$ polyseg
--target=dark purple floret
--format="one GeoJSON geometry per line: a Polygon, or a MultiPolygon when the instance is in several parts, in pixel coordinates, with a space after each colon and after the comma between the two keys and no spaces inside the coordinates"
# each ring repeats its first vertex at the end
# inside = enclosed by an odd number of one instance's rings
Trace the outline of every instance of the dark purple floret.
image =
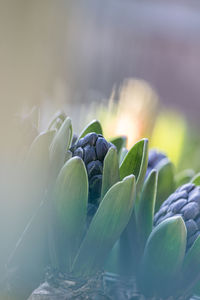
{"type": "Polygon", "coordinates": [[[106,141],[104,137],[100,134],[97,134],[93,132],[88,134],[80,139],[71,147],[71,151],[73,156],[78,156],[83,159],[85,164],[88,176],[89,184],[89,203],[95,203],[100,196],[101,192],[102,181],[103,165],[104,159],[110,147],[115,147],[114,145],[106,141]]]}
{"type": "Polygon", "coordinates": [[[195,185],[191,183],[189,183],[180,187],[171,195],[169,197],[161,206],[159,210],[154,217],[154,226],[156,226],[168,218],[172,216],[178,215],[182,216],[186,226],[187,232],[187,249],[189,249],[200,234],[200,187],[195,185]]]}

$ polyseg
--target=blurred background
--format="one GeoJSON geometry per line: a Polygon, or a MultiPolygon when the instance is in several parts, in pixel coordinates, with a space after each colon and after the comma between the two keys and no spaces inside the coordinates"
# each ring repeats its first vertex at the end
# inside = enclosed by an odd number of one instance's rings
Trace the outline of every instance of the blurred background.
{"type": "MultiPolygon", "coordinates": [[[[114,89],[116,93],[115,98],[116,100],[124,81],[133,78],[145,80],[156,92],[159,99],[159,107],[164,106],[185,115],[191,125],[199,124],[200,95],[200,4],[198,0],[185,1],[181,0],[166,1],[156,0],[141,1],[133,0],[100,0],[75,1],[57,0],[30,1],[20,0],[16,1],[6,0],[0,0],[0,32],[1,36],[0,45],[0,75],[1,89],[0,87],[2,134],[6,132],[3,124],[7,123],[8,115],[30,111],[34,105],[47,103],[50,116],[58,108],[66,107],[67,112],[75,117],[75,128],[77,123],[76,108],[92,102],[102,102],[107,103],[114,89]]],[[[12,133],[13,125],[6,131],[12,133]]],[[[147,109],[151,109],[151,104],[149,104],[147,109]]]]}
{"type": "MultiPolygon", "coordinates": [[[[24,155],[37,132],[38,107],[40,111],[40,119],[39,130],[47,128],[47,124],[54,113],[59,109],[63,110],[72,117],[73,125],[77,133],[92,118],[100,119],[103,124],[106,136],[128,135],[128,148],[141,137],[149,137],[151,147],[156,147],[167,152],[179,171],[189,167],[200,172],[200,141],[199,137],[200,111],[200,0],[88,0],[84,1],[64,0],[29,0],[0,0],[0,126],[1,141],[0,154],[0,178],[1,182],[0,199],[8,205],[0,211],[3,218],[0,223],[5,224],[5,219],[14,217],[8,214],[15,197],[13,181],[17,187],[16,178],[19,174],[15,162],[24,155]],[[8,187],[12,186],[9,191],[13,196],[8,195],[8,187]]],[[[12,237],[17,233],[8,232],[12,237]]]]}
{"type": "Polygon", "coordinates": [[[1,86],[0,93],[2,104],[10,104],[9,110],[14,110],[23,103],[30,106],[47,98],[51,102],[55,101],[55,93],[58,97],[62,95],[68,103],[80,102],[108,98],[114,86],[121,85],[124,79],[135,77],[148,81],[156,90],[162,103],[174,106],[192,119],[198,121],[198,110],[200,106],[199,96],[200,64],[199,54],[200,50],[200,4],[198,0],[175,0],[171,1],[153,0],[110,0],[64,1],[42,0],[29,1],[21,0],[16,1],[6,0],[1,0],[0,19],[1,41],[0,52],[1,68],[0,72],[1,80],[1,86]]]}

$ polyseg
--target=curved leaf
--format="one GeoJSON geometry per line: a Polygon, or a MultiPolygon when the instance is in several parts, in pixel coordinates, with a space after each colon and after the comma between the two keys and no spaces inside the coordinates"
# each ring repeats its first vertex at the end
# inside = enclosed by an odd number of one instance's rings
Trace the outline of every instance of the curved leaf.
{"type": "Polygon", "coordinates": [[[83,137],[87,134],[91,132],[94,132],[98,134],[103,134],[102,128],[100,122],[98,120],[94,120],[91,122],[84,128],[79,137],[79,139],[83,137]]]}
{"type": "Polygon", "coordinates": [[[168,197],[171,193],[173,193],[175,189],[174,172],[174,165],[166,158],[167,159],[162,159],[158,166],[158,184],[156,202],[155,211],[159,211],[158,210],[162,204],[168,197]]]}
{"type": "Polygon", "coordinates": [[[103,198],[106,193],[115,183],[119,181],[119,168],[117,152],[114,148],[111,147],[107,153],[105,158],[104,161],[103,172],[102,185],[101,194],[101,198],[103,198]]]}
{"type": "Polygon", "coordinates": [[[66,118],[66,114],[63,112],[57,112],[53,117],[48,126],[49,131],[50,130],[53,129],[57,130],[59,129],[66,118]]]}
{"type": "Polygon", "coordinates": [[[103,199],[91,223],[86,236],[82,244],[79,252],[75,260],[73,268],[73,272],[77,275],[86,276],[91,275],[101,268],[114,244],[118,239],[120,235],[126,226],[132,213],[134,196],[135,179],[133,175],[130,175],[121,182],[116,183],[106,194],[103,199]]]}
{"type": "Polygon", "coordinates": [[[24,182],[26,180],[25,188],[24,189],[28,188],[29,200],[27,205],[31,205],[30,211],[32,215],[33,209],[40,203],[42,192],[44,195],[45,188],[47,187],[49,176],[50,169],[49,150],[50,145],[55,134],[55,131],[48,131],[42,133],[36,137],[31,146],[25,161],[25,165],[26,171],[25,169],[26,178],[24,178],[24,182]],[[33,199],[33,201],[30,200],[33,199]]]}
{"type": "Polygon", "coordinates": [[[120,166],[121,164],[128,152],[128,150],[124,147],[123,147],[120,154],[119,160],[120,166]]]}
{"type": "Polygon", "coordinates": [[[170,295],[174,287],[175,282],[176,276],[179,271],[185,254],[186,242],[186,228],[183,220],[181,216],[176,216],[171,218],[167,219],[159,224],[152,232],[149,237],[145,248],[144,253],[142,264],[142,271],[141,282],[142,288],[147,295],[153,295],[168,296],[168,292],[170,295]]]}
{"type": "Polygon", "coordinates": [[[146,172],[147,162],[147,154],[148,140],[146,139],[142,139],[133,146],[129,151],[122,162],[120,168],[120,178],[122,179],[127,176],[131,174],[134,174],[137,182],[140,186],[141,181],[143,180],[146,172]]]}
{"type": "Polygon", "coordinates": [[[182,276],[181,285],[181,290],[186,289],[187,291],[192,289],[200,278],[200,235],[195,241],[194,243],[187,253],[183,262],[183,266],[181,272],[182,276]]]}
{"type": "Polygon", "coordinates": [[[200,173],[198,173],[192,178],[191,182],[195,184],[196,185],[200,185],[200,173]]]}
{"type": "Polygon", "coordinates": [[[49,148],[53,138],[55,134],[55,130],[51,130],[49,131],[43,132],[36,137],[30,147],[29,151],[27,155],[26,161],[28,164],[32,164],[34,167],[35,163],[38,164],[39,164],[43,162],[43,160],[49,160],[49,148]]]}
{"type": "MultiPolygon", "coordinates": [[[[143,150],[142,158],[139,174],[137,180],[137,193],[138,195],[141,191],[144,181],[146,173],[148,162],[148,139],[143,139],[144,143],[143,150]]],[[[137,201],[137,198],[136,199],[137,201]]]]}
{"type": "Polygon", "coordinates": [[[153,224],[154,211],[157,187],[157,181],[158,175],[156,170],[152,170],[152,171],[145,182],[144,185],[140,198],[136,219],[137,219],[138,235],[139,236],[142,249],[144,248],[146,241],[148,238],[152,230],[153,224]]]}
{"type": "Polygon", "coordinates": [[[57,176],[60,170],[64,163],[66,153],[69,148],[71,142],[72,136],[72,127],[70,118],[66,118],[65,120],[55,135],[53,140],[50,146],[50,157],[51,163],[52,181],[57,176]]]}
{"type": "Polygon", "coordinates": [[[138,264],[140,252],[138,248],[138,242],[136,224],[136,217],[135,215],[137,212],[140,196],[140,194],[145,176],[148,162],[148,139],[142,139],[132,147],[126,155],[120,166],[120,174],[121,178],[126,174],[133,173],[136,177],[136,197],[135,201],[134,212],[132,215],[128,225],[126,229],[123,233],[120,242],[120,253],[121,259],[120,257],[121,264],[120,268],[123,273],[128,272],[126,273],[131,274],[130,265],[133,270],[133,263],[135,268],[136,264],[138,264]]]}
{"type": "MultiPolygon", "coordinates": [[[[61,225],[61,229],[63,233],[63,239],[65,240],[67,248],[66,250],[67,260],[71,262],[74,255],[76,251],[79,246],[82,235],[85,228],[86,215],[87,211],[88,188],[88,184],[87,173],[83,161],[78,157],[74,157],[69,160],[63,167],[60,172],[56,181],[55,188],[54,198],[55,202],[55,206],[57,214],[57,219],[61,225]]],[[[70,263],[67,264],[70,268],[70,263]]]]}
{"type": "Polygon", "coordinates": [[[135,214],[135,202],[134,204],[134,208],[133,212],[125,229],[123,232],[120,237],[119,246],[119,263],[118,261],[119,269],[119,273],[123,276],[133,276],[138,269],[138,267],[140,259],[139,247],[138,238],[138,233],[135,214]]]}

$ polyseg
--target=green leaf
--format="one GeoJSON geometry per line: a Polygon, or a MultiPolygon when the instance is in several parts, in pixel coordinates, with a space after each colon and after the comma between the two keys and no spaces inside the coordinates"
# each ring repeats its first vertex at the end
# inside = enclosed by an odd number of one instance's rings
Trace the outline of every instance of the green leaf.
{"type": "Polygon", "coordinates": [[[69,148],[71,142],[72,136],[72,127],[70,118],[66,118],[65,120],[55,135],[53,140],[50,146],[50,157],[51,163],[52,181],[57,176],[61,168],[64,164],[65,157],[66,153],[69,148]]]}
{"type": "Polygon", "coordinates": [[[141,256],[139,252],[138,232],[137,227],[135,213],[135,203],[134,205],[134,210],[125,229],[121,235],[120,237],[119,250],[119,263],[118,261],[119,269],[119,273],[123,276],[133,276],[138,269],[138,267],[140,260],[140,256],[141,256]]]}
{"type": "Polygon", "coordinates": [[[125,146],[126,148],[127,138],[126,136],[118,136],[120,137],[116,137],[110,140],[110,142],[116,146],[118,154],[119,152],[120,154],[122,150],[125,146]]]}
{"type": "Polygon", "coordinates": [[[145,248],[144,253],[142,264],[142,270],[141,283],[143,291],[147,295],[151,295],[167,296],[171,295],[172,291],[176,285],[176,282],[175,282],[177,274],[180,270],[181,265],[185,254],[186,242],[186,228],[182,217],[178,216],[176,216],[167,219],[159,224],[152,232],[149,237],[145,248]]]}
{"type": "Polygon", "coordinates": [[[133,146],[129,151],[121,164],[120,169],[120,178],[122,179],[126,176],[131,175],[129,174],[134,174],[136,179],[137,193],[135,204],[135,211],[137,211],[138,207],[139,198],[146,172],[148,161],[148,139],[142,139],[133,146]]]}
{"type": "Polygon", "coordinates": [[[63,112],[57,112],[53,117],[48,126],[49,131],[50,130],[53,129],[57,130],[59,129],[66,118],[66,114],[63,112]]]}
{"type": "Polygon", "coordinates": [[[193,288],[200,278],[200,236],[198,236],[194,243],[187,253],[183,262],[183,264],[181,272],[182,276],[181,285],[181,290],[183,290],[183,289],[188,291],[192,289],[194,289],[193,288]]]}
{"type": "Polygon", "coordinates": [[[180,172],[176,175],[175,176],[175,183],[177,189],[178,187],[183,185],[187,183],[192,179],[194,175],[194,171],[191,169],[186,169],[180,172]]]}
{"type": "Polygon", "coordinates": [[[157,181],[158,175],[156,170],[153,170],[150,174],[145,182],[140,198],[136,219],[137,219],[138,235],[139,236],[142,250],[143,250],[146,242],[152,230],[153,226],[153,222],[155,203],[157,187],[157,181]]]}
{"type": "Polygon", "coordinates": [[[29,163],[34,162],[32,163],[33,165],[37,162],[42,163],[42,160],[46,158],[48,161],[49,159],[48,154],[50,145],[55,134],[55,130],[51,130],[49,131],[43,132],[37,136],[31,145],[29,151],[27,155],[26,161],[29,163]]]}
{"type": "Polygon", "coordinates": [[[145,177],[147,169],[148,161],[148,139],[143,139],[144,142],[143,151],[141,163],[139,174],[137,180],[137,194],[139,194],[141,192],[145,177]]]}
{"type": "Polygon", "coordinates": [[[79,252],[75,260],[73,268],[73,272],[77,275],[86,276],[94,274],[102,267],[108,255],[114,244],[118,239],[120,235],[126,226],[128,222],[132,212],[133,207],[135,184],[135,179],[133,175],[130,175],[122,181],[117,183],[107,192],[102,201],[91,223],[86,236],[82,244],[79,252]]]}
{"type": "Polygon", "coordinates": [[[131,174],[134,174],[138,184],[140,185],[140,184],[144,177],[146,172],[147,160],[147,156],[148,140],[146,139],[142,139],[133,146],[129,151],[122,162],[120,168],[120,178],[122,179],[127,176],[131,174]]]}
{"type": "Polygon", "coordinates": [[[175,188],[174,173],[174,166],[167,158],[162,160],[161,161],[158,166],[158,184],[156,202],[155,211],[157,212],[160,207],[165,200],[167,199],[170,194],[174,192],[175,188]]]}
{"type": "Polygon", "coordinates": [[[119,181],[119,168],[117,152],[114,148],[111,147],[107,153],[105,158],[104,161],[103,172],[102,185],[101,194],[101,198],[103,198],[106,193],[115,183],[119,181]]]}
{"type": "Polygon", "coordinates": [[[31,204],[30,198],[33,198],[34,200],[30,209],[32,214],[33,209],[40,203],[41,199],[41,194],[45,189],[47,187],[49,176],[50,169],[49,150],[50,145],[55,134],[55,131],[48,131],[42,133],[36,137],[31,146],[25,161],[25,171],[26,177],[23,181],[27,180],[27,184],[25,185],[29,190],[30,197],[29,198],[29,204],[31,204]]]}
{"type": "Polygon", "coordinates": [[[200,279],[199,279],[192,290],[192,294],[194,295],[198,295],[196,296],[200,297],[200,279]]]}
{"type": "Polygon", "coordinates": [[[67,162],[71,157],[72,159],[72,152],[69,150],[68,150],[65,155],[65,162],[67,162]]]}
{"type": "Polygon", "coordinates": [[[199,184],[200,186],[200,173],[198,173],[192,178],[191,182],[198,186],[199,184]]]}
{"type": "Polygon", "coordinates": [[[88,182],[86,169],[82,160],[78,157],[73,157],[64,165],[60,172],[56,181],[54,198],[55,200],[55,205],[57,213],[57,217],[61,225],[64,237],[62,238],[65,240],[67,248],[66,251],[67,259],[68,261],[66,266],[70,268],[73,258],[76,253],[78,247],[79,247],[83,232],[85,228],[86,215],[87,211],[88,187],[88,182]]]}
{"type": "Polygon", "coordinates": [[[48,130],[50,131],[43,132],[38,135],[34,140],[30,147],[29,151],[27,155],[26,160],[28,163],[33,162],[32,164],[34,164],[39,160],[40,163],[42,163],[42,160],[45,158],[49,160],[49,148],[54,137],[56,132],[55,130],[48,130]]]}
{"type": "Polygon", "coordinates": [[[121,164],[128,152],[128,150],[124,147],[123,146],[121,153],[120,154],[119,160],[120,166],[121,164]]]}
{"type": "Polygon", "coordinates": [[[84,137],[87,134],[91,132],[94,132],[98,134],[103,134],[102,128],[100,122],[98,120],[94,120],[88,124],[81,133],[79,137],[79,139],[84,137]]]}

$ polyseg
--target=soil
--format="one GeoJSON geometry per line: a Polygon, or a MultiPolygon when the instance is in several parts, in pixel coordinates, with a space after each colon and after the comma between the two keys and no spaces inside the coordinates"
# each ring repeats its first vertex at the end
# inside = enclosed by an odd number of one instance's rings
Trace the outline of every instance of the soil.
{"type": "Polygon", "coordinates": [[[98,274],[95,277],[85,280],[78,279],[66,274],[58,273],[59,274],[48,275],[45,282],[40,285],[31,295],[27,300],[74,300],[72,299],[81,300],[109,300],[112,299],[105,295],[103,291],[103,285],[102,274],[98,274]]]}
{"type": "Polygon", "coordinates": [[[92,300],[129,300],[138,299],[139,297],[135,290],[135,283],[133,279],[123,278],[117,275],[110,273],[98,273],[95,277],[85,280],[78,279],[68,275],[64,275],[60,273],[55,275],[55,273],[52,275],[48,275],[45,282],[38,287],[31,295],[28,300],[65,300],[72,299],[81,300],[85,299],[92,300]]]}

